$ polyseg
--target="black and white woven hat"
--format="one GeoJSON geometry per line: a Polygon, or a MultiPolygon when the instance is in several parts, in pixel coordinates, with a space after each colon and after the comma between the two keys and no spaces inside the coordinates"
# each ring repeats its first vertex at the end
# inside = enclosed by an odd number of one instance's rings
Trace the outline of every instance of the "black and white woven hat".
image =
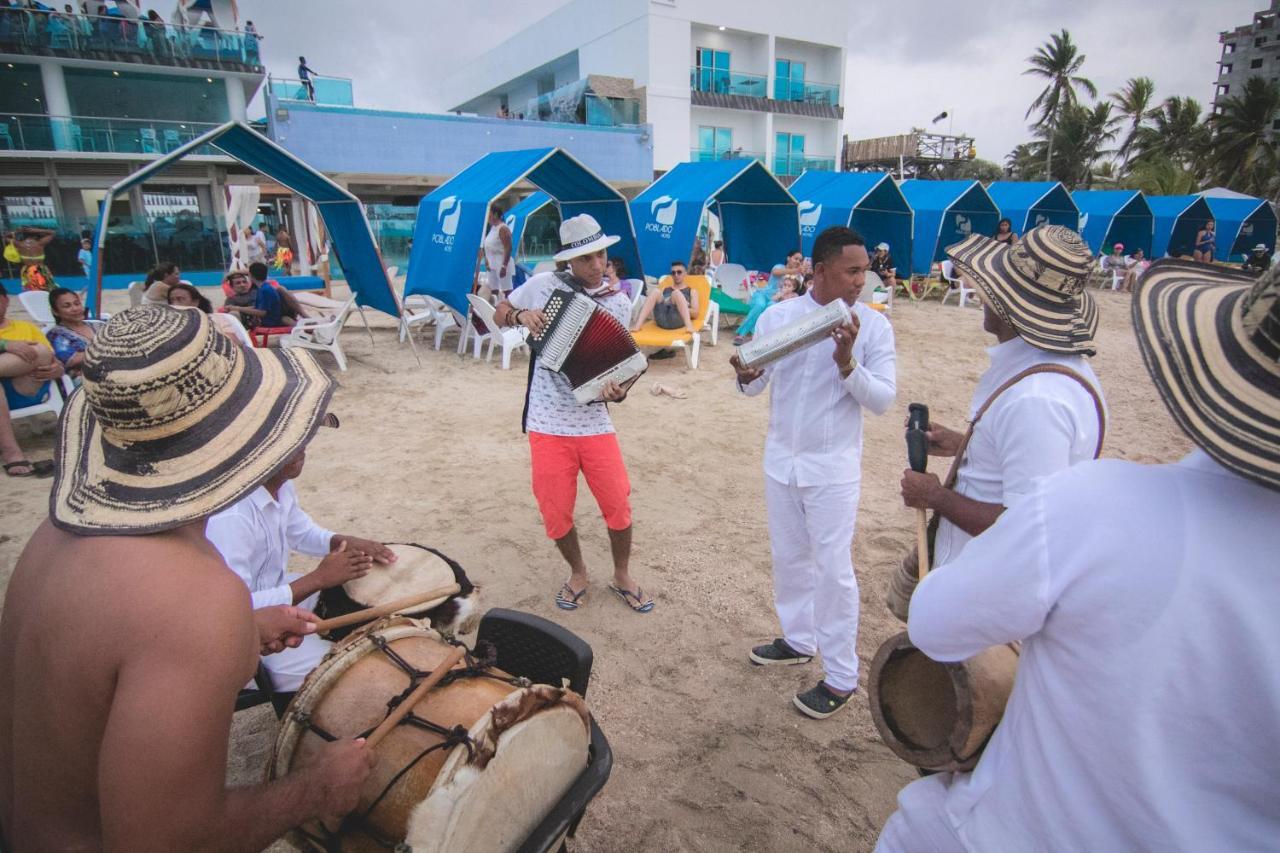
{"type": "Polygon", "coordinates": [[[1152,264],[1138,283],[1132,304],[1135,331],[1147,367],[1173,417],[1197,445],[1224,466],[1271,489],[1280,490],[1280,268],[1274,268],[1257,280],[1239,271],[1189,261],[1159,260],[1152,264]]]}
{"type": "Polygon", "coordinates": [[[219,512],[261,484],[307,443],[323,420],[335,383],[308,353],[242,348],[217,332],[205,313],[147,304],[117,314],[96,336],[84,355],[82,387],[72,394],[64,409],[55,455],[56,471],[50,501],[51,518],[58,527],[80,534],[145,534],[173,528],[219,512]]]}
{"type": "Polygon", "coordinates": [[[1031,345],[1050,352],[1094,355],[1096,351],[1094,340],[1098,323],[1097,305],[1084,288],[1094,259],[1078,232],[1063,226],[1047,225],[1031,229],[1015,244],[1001,243],[981,235],[973,235],[946,249],[954,265],[975,282],[987,303],[1031,345]]]}

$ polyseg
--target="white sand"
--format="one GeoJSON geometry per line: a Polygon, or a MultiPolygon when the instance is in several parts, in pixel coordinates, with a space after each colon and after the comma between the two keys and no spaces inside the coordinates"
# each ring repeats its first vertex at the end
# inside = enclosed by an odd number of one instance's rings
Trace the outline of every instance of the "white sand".
{"type": "MultiPolygon", "coordinates": [[[[632,481],[635,528],[634,574],[658,601],[654,613],[634,615],[604,587],[609,577],[608,540],[585,485],[581,488],[577,518],[594,583],[579,612],[559,612],[551,599],[568,573],[544,532],[529,488],[527,444],[518,429],[527,361],[517,354],[511,370],[454,354],[421,344],[423,367],[417,367],[408,345],[397,345],[391,319],[377,320],[375,347],[357,324],[343,334],[351,364],[331,407],[342,419],[341,431],[320,431],[298,485],[304,507],[325,526],[389,540],[423,542],[455,557],[484,588],[485,604],[527,610],[563,624],[591,643],[596,659],[588,702],[614,748],[613,775],[580,826],[574,850],[870,850],[899,788],[916,776],[881,744],[863,697],[830,721],[808,721],[791,708],[791,695],[820,677],[817,666],[757,669],[745,659],[748,646],[775,636],[760,460],[768,402],[734,393],[727,346],[704,348],[700,370],[687,371],[682,357],[655,363],[614,415],[632,481]],[[654,380],[688,391],[684,401],[648,394],[654,380]]],[[[867,420],[855,560],[863,599],[859,649],[864,668],[881,642],[901,627],[883,606],[888,577],[913,537],[914,514],[901,506],[897,484],[906,459],[902,428],[908,402],[926,402],[937,422],[961,429],[974,383],[987,364],[980,310],[901,301],[893,318],[898,348],[898,399],[890,414],[867,420]]],[[[1104,456],[1147,462],[1171,462],[1189,449],[1146,375],[1131,329],[1128,295],[1101,293],[1100,355],[1093,361],[1110,403],[1111,425],[1104,456]]],[[[24,542],[46,512],[49,481],[7,480],[0,493],[0,583],[6,582],[24,542]]],[[[273,714],[262,706],[237,716],[228,776],[238,783],[257,782],[275,730],[273,714]]],[[[19,438],[33,459],[51,457],[52,433],[32,436],[24,423],[19,438]]],[[[122,308],[122,295],[112,293],[107,308],[122,308]]]]}

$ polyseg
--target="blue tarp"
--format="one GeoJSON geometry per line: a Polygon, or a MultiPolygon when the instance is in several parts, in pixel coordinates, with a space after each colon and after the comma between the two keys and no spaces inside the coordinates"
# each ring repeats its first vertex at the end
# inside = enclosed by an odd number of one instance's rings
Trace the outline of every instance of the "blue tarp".
{"type": "Polygon", "coordinates": [[[519,256],[525,226],[529,217],[548,204],[553,203],[554,199],[545,192],[539,190],[532,193],[509,210],[504,217],[504,222],[511,231],[512,239],[512,253],[515,258],[519,256]]]}
{"type": "Polygon", "coordinates": [[[1076,230],[1079,226],[1079,210],[1070,194],[1060,182],[1032,182],[996,181],[987,186],[987,190],[1000,212],[1001,217],[1010,219],[1013,231],[1020,235],[1033,228],[1046,224],[1061,225],[1076,230]]]}
{"type": "Polygon", "coordinates": [[[720,221],[727,260],[755,270],[769,270],[800,246],[798,210],[795,199],[758,160],[734,159],[719,161],[680,163],[652,184],[630,203],[641,256],[650,275],[661,275],[673,260],[689,261],[705,207],[712,206],[720,221]]]}
{"type": "Polygon", "coordinates": [[[978,181],[939,181],[912,179],[902,183],[901,189],[914,214],[911,263],[911,274],[928,275],[934,262],[945,260],[945,248],[973,234],[992,235],[999,219],[998,208],[978,181]]]}
{"type": "Polygon", "coordinates": [[[86,308],[91,315],[97,316],[101,289],[102,252],[107,234],[107,220],[114,198],[141,184],[186,155],[206,145],[212,146],[313,202],[319,211],[330,236],[331,247],[358,302],[396,317],[401,313],[383,266],[361,202],[353,195],[246,125],[238,122],[227,122],[135,172],[109,189],[102,203],[90,270],[90,280],[96,284],[88,290],[86,308]]]}
{"type": "Polygon", "coordinates": [[[810,257],[817,234],[832,226],[848,226],[861,234],[870,248],[883,241],[889,244],[891,254],[907,262],[910,257],[913,213],[893,178],[887,173],[859,173],[816,171],[805,171],[789,188],[799,205],[802,251],[810,257]]]}
{"type": "Polygon", "coordinates": [[[1275,252],[1277,220],[1274,212],[1267,202],[1254,198],[1219,198],[1206,196],[1205,199],[1213,215],[1216,229],[1216,246],[1215,259],[1221,261],[1241,261],[1255,244],[1264,243],[1270,252],[1275,252]]]}
{"type": "Polygon", "coordinates": [[[557,201],[563,219],[585,213],[594,216],[606,234],[619,236],[622,240],[609,249],[609,254],[620,256],[629,269],[640,269],[634,231],[625,197],[560,148],[492,152],[466,168],[420,201],[405,286],[405,294],[430,294],[463,313],[467,310],[466,296],[470,291],[476,267],[476,255],[484,236],[488,206],[522,180],[528,180],[557,201]]]}
{"type": "Polygon", "coordinates": [[[1201,196],[1188,195],[1184,196],[1147,196],[1146,200],[1153,213],[1154,221],[1154,230],[1151,255],[1153,259],[1169,256],[1192,256],[1196,234],[1212,215],[1209,207],[1201,196]]]}
{"type": "Polygon", "coordinates": [[[1154,217],[1151,209],[1142,193],[1134,190],[1108,190],[1104,191],[1074,191],[1072,197],[1080,211],[1079,231],[1094,255],[1109,254],[1115,242],[1123,244],[1126,255],[1140,247],[1148,257],[1152,257],[1152,244],[1154,232],[1154,217]]]}

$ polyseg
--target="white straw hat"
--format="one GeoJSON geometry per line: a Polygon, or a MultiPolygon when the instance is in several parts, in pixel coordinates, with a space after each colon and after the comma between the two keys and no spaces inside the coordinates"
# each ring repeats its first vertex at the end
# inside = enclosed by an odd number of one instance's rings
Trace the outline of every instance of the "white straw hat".
{"type": "Polygon", "coordinates": [[[620,241],[621,237],[605,235],[597,221],[588,214],[581,214],[563,221],[560,227],[561,251],[554,255],[554,260],[558,262],[593,253],[613,245],[620,241]]]}

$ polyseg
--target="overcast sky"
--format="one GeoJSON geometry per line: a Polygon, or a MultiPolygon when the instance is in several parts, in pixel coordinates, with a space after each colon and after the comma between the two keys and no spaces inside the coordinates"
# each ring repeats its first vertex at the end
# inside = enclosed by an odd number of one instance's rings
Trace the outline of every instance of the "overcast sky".
{"type": "MultiPolygon", "coordinates": [[[[1028,56],[1055,31],[1066,27],[1087,57],[1083,70],[1105,96],[1136,75],[1154,79],[1159,100],[1174,94],[1194,97],[1207,112],[1213,94],[1220,51],[1218,32],[1251,22],[1252,13],[1266,7],[1267,0],[965,0],[852,0],[856,25],[849,37],[845,131],[853,138],[897,134],[925,125],[942,110],[951,111],[954,131],[974,135],[980,157],[1000,162],[1015,145],[1029,138],[1024,113],[1043,85],[1023,74],[1028,56]]],[[[300,53],[318,73],[352,78],[358,107],[416,111],[442,108],[433,84],[456,64],[466,62],[563,4],[563,0],[328,0],[238,0],[241,20],[252,19],[263,36],[264,61],[272,75],[293,77],[300,53]]],[[[803,0],[779,6],[780,14],[802,14],[803,0]]],[[[251,109],[251,118],[262,114],[260,98],[251,109]]],[[[946,132],[946,119],[934,127],[946,132]]]]}

